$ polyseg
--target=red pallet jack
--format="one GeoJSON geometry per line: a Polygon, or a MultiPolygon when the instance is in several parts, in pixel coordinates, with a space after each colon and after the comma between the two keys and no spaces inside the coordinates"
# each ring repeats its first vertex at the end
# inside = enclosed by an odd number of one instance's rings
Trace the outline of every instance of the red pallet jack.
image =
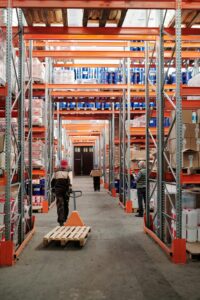
{"type": "Polygon", "coordinates": [[[91,227],[85,226],[85,225],[77,210],[76,202],[76,198],[81,197],[82,195],[82,191],[72,191],[70,195],[73,199],[73,201],[74,209],[69,217],[65,223],[64,226],[58,226],[51,231],[46,235],[44,236],[43,241],[43,245],[46,246],[52,241],[59,241],[61,245],[61,246],[65,246],[69,241],[79,242],[80,247],[84,246],[87,240],[89,232],[91,231],[91,227]]]}

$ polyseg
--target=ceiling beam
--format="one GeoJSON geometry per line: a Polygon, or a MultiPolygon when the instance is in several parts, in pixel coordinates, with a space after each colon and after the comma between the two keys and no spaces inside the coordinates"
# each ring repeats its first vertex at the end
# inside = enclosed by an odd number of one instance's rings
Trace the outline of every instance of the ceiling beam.
{"type": "MultiPolygon", "coordinates": [[[[142,9],[140,8],[147,9],[176,9],[176,1],[174,0],[143,0],[97,0],[90,1],[86,0],[81,1],[81,0],[66,1],[60,0],[54,1],[56,0],[12,0],[12,8],[41,8],[41,6],[44,8],[95,8],[126,9],[142,9]]],[[[182,9],[198,10],[200,6],[200,0],[192,0],[190,1],[186,0],[182,0],[182,9]]],[[[0,8],[7,8],[8,0],[0,0],[0,8]]]]}

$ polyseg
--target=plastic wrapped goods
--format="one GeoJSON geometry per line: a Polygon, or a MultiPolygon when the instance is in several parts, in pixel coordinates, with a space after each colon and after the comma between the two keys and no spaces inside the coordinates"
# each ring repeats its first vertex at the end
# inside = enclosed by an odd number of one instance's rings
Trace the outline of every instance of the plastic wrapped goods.
{"type": "MultiPolygon", "coordinates": [[[[43,63],[37,58],[33,58],[32,62],[32,75],[33,81],[38,82],[45,82],[45,67],[43,63]]],[[[30,76],[29,75],[29,60],[27,60],[27,62],[25,64],[25,80],[28,81],[29,81],[30,76]]]]}
{"type": "Polygon", "coordinates": [[[75,75],[73,70],[69,70],[60,68],[55,68],[53,75],[53,82],[56,84],[73,84],[75,81],[75,75]]]}
{"type": "MultiPolygon", "coordinates": [[[[188,82],[188,86],[195,87],[199,87],[200,85],[200,73],[191,78],[188,82]]],[[[191,100],[199,100],[200,96],[188,96],[188,98],[186,99],[191,100]]]]}

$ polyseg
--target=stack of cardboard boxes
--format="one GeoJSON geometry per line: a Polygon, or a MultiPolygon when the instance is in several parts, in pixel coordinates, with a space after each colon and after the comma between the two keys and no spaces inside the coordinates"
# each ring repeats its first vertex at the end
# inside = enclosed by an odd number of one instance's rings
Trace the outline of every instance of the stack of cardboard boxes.
{"type": "MultiPolygon", "coordinates": [[[[199,168],[200,166],[200,110],[197,111],[197,116],[196,120],[197,124],[192,122],[194,121],[192,117],[193,111],[191,110],[184,110],[182,114],[183,122],[183,137],[182,164],[182,168],[199,168]]],[[[170,137],[168,143],[168,150],[170,154],[170,158],[171,166],[176,169],[176,148],[177,144],[176,135],[176,124],[175,124],[170,135],[170,137]]],[[[172,114],[172,119],[173,119],[175,115],[175,111],[173,111],[172,114]]]]}

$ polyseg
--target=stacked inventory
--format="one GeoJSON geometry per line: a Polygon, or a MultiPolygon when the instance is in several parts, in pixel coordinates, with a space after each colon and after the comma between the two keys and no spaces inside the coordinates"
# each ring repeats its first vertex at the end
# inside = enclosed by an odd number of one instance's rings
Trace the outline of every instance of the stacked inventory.
{"type": "MultiPolygon", "coordinates": [[[[182,112],[183,124],[183,138],[182,161],[182,168],[185,169],[196,169],[200,168],[200,120],[199,116],[200,110],[197,111],[197,113],[192,111],[193,110],[186,110],[182,112]]],[[[175,126],[174,126],[170,135],[169,141],[168,144],[168,150],[170,154],[170,158],[171,164],[173,168],[176,168],[176,130],[175,126]]],[[[173,111],[172,113],[172,117],[173,119],[175,113],[173,111]]]]}

